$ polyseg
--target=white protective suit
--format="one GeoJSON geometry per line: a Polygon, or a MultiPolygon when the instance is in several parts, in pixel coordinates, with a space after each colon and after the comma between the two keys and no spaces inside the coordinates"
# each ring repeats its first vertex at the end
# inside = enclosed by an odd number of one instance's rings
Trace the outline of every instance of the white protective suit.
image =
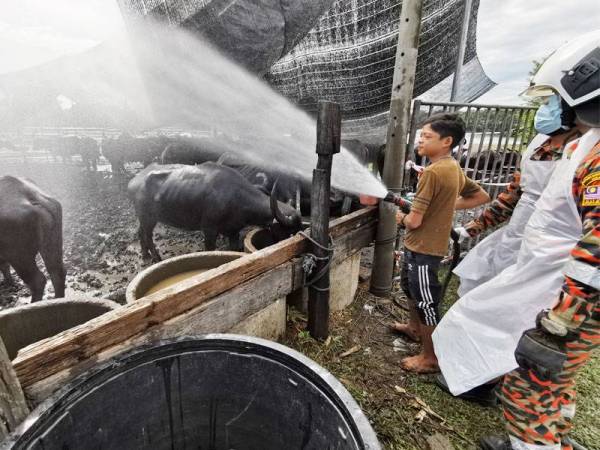
{"type": "Polygon", "coordinates": [[[579,140],[576,150],[568,158],[569,149],[574,143],[568,145],[562,158],[556,166],[554,174],[537,203],[535,210],[526,226],[516,262],[494,278],[474,289],[458,300],[442,319],[433,334],[434,346],[441,370],[452,393],[458,395],[505,374],[518,366],[514,357],[515,348],[523,332],[535,326],[535,318],[541,310],[552,307],[558,296],[564,278],[563,271],[573,248],[581,237],[582,224],[572,192],[572,180],[581,161],[600,139],[600,129],[592,129],[579,140]]]}
{"type": "Polygon", "coordinates": [[[515,263],[522,240],[524,229],[535,208],[536,203],[548,182],[558,161],[534,161],[530,159],[534,152],[550,137],[539,133],[531,142],[521,158],[521,187],[523,191],[522,195],[514,210],[509,222],[491,234],[470,250],[462,261],[453,271],[460,279],[460,285],[458,291],[459,296],[463,296],[474,288],[498,275],[502,270],[515,263]]]}

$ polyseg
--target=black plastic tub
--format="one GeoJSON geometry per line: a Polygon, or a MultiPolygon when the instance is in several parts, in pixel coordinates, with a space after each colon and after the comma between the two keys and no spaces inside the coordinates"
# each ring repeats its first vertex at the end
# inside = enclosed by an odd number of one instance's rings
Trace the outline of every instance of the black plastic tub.
{"type": "Polygon", "coordinates": [[[154,346],[140,348],[112,360],[81,376],[39,406],[2,445],[0,449],[72,450],[111,449],[270,450],[303,449],[320,450],[365,449],[373,450],[381,448],[369,423],[349,393],[331,374],[311,360],[291,349],[265,340],[243,336],[215,334],[160,342],[154,346]]]}

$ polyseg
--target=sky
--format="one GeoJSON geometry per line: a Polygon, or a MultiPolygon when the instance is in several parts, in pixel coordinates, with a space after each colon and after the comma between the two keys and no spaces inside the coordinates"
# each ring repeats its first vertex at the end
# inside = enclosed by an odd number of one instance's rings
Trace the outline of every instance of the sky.
{"type": "Polygon", "coordinates": [[[542,59],[564,43],[583,33],[600,28],[600,0],[481,0],[478,21],[478,55],[489,77],[499,85],[477,100],[478,103],[515,104],[524,101],[517,96],[528,86],[529,78],[528,73],[532,67],[532,61],[542,59]]]}
{"type": "MultiPolygon", "coordinates": [[[[532,66],[532,60],[538,60],[546,56],[563,43],[585,31],[600,28],[600,0],[481,0],[478,22],[478,53],[485,71],[499,85],[480,98],[479,103],[517,104],[523,101],[517,96],[528,85],[528,72],[532,66]]],[[[116,1],[106,0],[0,0],[0,73],[10,72],[45,62],[66,54],[75,53],[88,49],[115,34],[123,25],[116,1]]]]}

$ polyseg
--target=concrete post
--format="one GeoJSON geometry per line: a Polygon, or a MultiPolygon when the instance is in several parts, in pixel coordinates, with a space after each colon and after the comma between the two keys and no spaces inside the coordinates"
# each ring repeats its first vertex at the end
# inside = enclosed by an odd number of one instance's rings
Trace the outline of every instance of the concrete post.
{"type": "MultiPolygon", "coordinates": [[[[400,30],[396,55],[396,64],[394,73],[389,118],[383,181],[390,191],[400,191],[403,185],[405,156],[407,143],[407,135],[409,131],[410,113],[415,78],[422,13],[423,0],[403,0],[400,22],[400,30]]],[[[394,245],[397,228],[395,220],[396,207],[392,203],[380,201],[379,208],[379,218],[370,288],[371,293],[378,296],[385,296],[390,292],[392,283],[394,254],[394,245]]]]}

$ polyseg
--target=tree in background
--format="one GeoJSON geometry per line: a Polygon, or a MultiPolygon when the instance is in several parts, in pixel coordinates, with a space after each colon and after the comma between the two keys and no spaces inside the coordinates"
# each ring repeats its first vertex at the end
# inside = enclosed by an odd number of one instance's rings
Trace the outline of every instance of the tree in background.
{"type": "MultiPolygon", "coordinates": [[[[537,73],[542,65],[550,55],[546,56],[539,61],[534,59],[532,62],[532,69],[528,73],[530,82],[537,73]]],[[[541,98],[537,97],[534,98],[530,97],[526,97],[527,105],[533,107],[537,108],[542,105],[543,101],[541,98]]]]}
{"type": "MultiPolygon", "coordinates": [[[[534,114],[525,114],[524,120],[513,129],[513,135],[518,136],[523,135],[527,135],[528,130],[533,130],[534,114]]],[[[528,73],[529,76],[528,81],[530,82],[537,73],[542,65],[550,55],[548,55],[540,60],[533,60],[531,69],[528,73]]],[[[526,106],[538,109],[544,102],[543,98],[535,97],[525,97],[526,106]]],[[[518,151],[522,152],[528,144],[528,142],[522,142],[519,147],[518,151]]],[[[532,138],[535,134],[535,131],[533,135],[528,137],[532,138]]]]}

